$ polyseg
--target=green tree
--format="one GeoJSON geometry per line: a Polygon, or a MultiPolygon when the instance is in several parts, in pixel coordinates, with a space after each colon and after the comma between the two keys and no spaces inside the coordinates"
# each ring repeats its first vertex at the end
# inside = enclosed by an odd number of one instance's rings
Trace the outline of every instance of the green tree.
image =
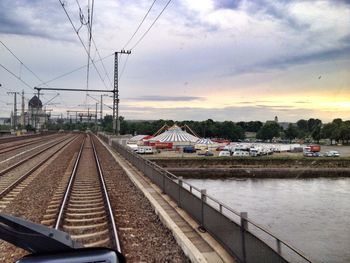
{"type": "Polygon", "coordinates": [[[266,140],[270,140],[274,138],[275,137],[279,137],[280,135],[281,128],[278,123],[274,122],[266,122],[258,132],[256,137],[259,139],[266,140]]]}
{"type": "Polygon", "coordinates": [[[297,137],[299,133],[298,128],[294,125],[290,123],[288,126],[288,127],[285,131],[285,136],[290,142],[294,139],[297,138],[297,137]]]}

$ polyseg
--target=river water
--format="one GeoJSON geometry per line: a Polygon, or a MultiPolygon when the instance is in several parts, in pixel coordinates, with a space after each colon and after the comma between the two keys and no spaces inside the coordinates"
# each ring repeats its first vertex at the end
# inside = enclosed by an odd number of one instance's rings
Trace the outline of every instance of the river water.
{"type": "Polygon", "coordinates": [[[350,262],[350,178],[339,178],[335,179],[318,178],[314,179],[248,179],[244,180],[228,179],[221,180],[203,179],[187,179],[186,181],[202,189],[206,189],[207,193],[239,212],[248,212],[248,217],[252,219],[261,225],[266,227],[274,234],[305,253],[308,257],[317,262],[344,263],[350,262]]]}

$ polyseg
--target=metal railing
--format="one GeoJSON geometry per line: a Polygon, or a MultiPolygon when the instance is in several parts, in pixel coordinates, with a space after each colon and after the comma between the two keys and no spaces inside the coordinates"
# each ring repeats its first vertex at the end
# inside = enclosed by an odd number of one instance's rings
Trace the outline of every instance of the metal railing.
{"type": "MultiPolygon", "coordinates": [[[[247,213],[243,212],[239,213],[207,194],[205,190],[197,188],[152,162],[143,158],[125,146],[119,144],[116,140],[112,140],[112,147],[127,160],[142,172],[166,194],[170,196],[177,204],[181,208],[193,217],[200,224],[200,230],[208,231],[219,242],[225,247],[227,251],[235,257],[241,262],[247,263],[254,262],[313,262],[301,252],[286,242],[277,237],[268,230],[248,218],[247,213]]],[[[109,140],[102,134],[98,134],[105,141],[109,140]]]]}

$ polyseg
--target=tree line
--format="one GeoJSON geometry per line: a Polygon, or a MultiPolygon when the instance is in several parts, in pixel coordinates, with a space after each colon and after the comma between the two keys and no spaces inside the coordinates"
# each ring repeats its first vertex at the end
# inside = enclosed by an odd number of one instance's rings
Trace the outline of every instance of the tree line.
{"type": "MultiPolygon", "coordinates": [[[[234,141],[244,140],[246,132],[251,132],[256,133],[256,138],[265,141],[270,141],[275,138],[279,138],[291,142],[292,140],[299,139],[309,141],[313,141],[318,143],[322,139],[330,139],[332,144],[338,142],[345,144],[349,144],[350,136],[350,120],[344,121],[339,118],[333,120],[332,122],[323,124],[320,119],[311,118],[307,120],[301,119],[295,123],[291,123],[285,129],[276,122],[270,121],[263,123],[259,121],[238,122],[226,121],[221,122],[210,119],[203,121],[184,121],[176,122],[177,126],[183,126],[186,124],[200,137],[204,137],[228,139],[234,141]]],[[[121,128],[121,134],[154,134],[164,125],[172,126],[175,122],[171,120],[139,121],[127,121],[122,117],[120,118],[121,128]]],[[[102,124],[104,130],[112,132],[112,116],[106,116],[102,124]]]]}

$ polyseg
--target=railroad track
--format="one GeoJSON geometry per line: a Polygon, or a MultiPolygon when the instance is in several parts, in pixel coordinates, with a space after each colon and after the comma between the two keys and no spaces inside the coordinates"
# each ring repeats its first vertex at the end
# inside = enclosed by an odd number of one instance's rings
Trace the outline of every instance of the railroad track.
{"type": "Polygon", "coordinates": [[[3,144],[11,142],[24,140],[27,139],[35,138],[41,136],[46,136],[46,134],[42,135],[44,134],[36,134],[32,135],[16,136],[4,137],[6,138],[0,138],[0,145],[3,144]]]}
{"type": "Polygon", "coordinates": [[[51,139],[52,139],[51,135],[49,138],[47,137],[37,139],[29,141],[29,142],[22,143],[10,146],[3,148],[0,149],[0,154],[3,154],[12,151],[28,146],[39,143],[47,141],[51,139]]]}
{"type": "Polygon", "coordinates": [[[109,247],[120,251],[120,246],[116,226],[112,209],[110,203],[104,177],[92,137],[88,134],[87,137],[83,142],[72,169],[71,173],[64,176],[62,180],[62,184],[58,187],[45,214],[44,219],[41,223],[45,225],[60,229],[70,234],[72,238],[87,247],[109,247]]]}
{"type": "Polygon", "coordinates": [[[37,153],[24,159],[5,169],[0,172],[0,210],[4,209],[34,178],[30,176],[47,162],[53,158],[56,154],[66,146],[77,138],[77,136],[72,137],[68,137],[58,141],[37,153]],[[26,164],[26,162],[30,160],[55,147],[55,145],[59,147],[52,153],[45,157],[33,166],[31,167],[23,167],[23,172],[19,172],[15,173],[11,172],[16,168],[26,164]]]}

